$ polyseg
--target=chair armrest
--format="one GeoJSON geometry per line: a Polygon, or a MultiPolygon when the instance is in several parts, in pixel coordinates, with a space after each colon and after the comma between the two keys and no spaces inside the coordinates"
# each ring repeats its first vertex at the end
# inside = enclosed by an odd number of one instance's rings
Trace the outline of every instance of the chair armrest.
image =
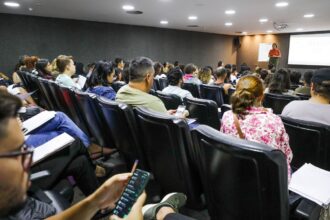
{"type": "Polygon", "coordinates": [[[34,173],[30,175],[30,180],[32,181],[47,177],[51,175],[49,171],[47,170],[43,170],[45,171],[39,171],[41,172],[34,173]]]}
{"type": "Polygon", "coordinates": [[[320,212],[322,207],[315,203],[309,200],[304,198],[300,203],[296,209],[295,214],[298,217],[305,220],[318,220],[319,218],[320,212]]]}

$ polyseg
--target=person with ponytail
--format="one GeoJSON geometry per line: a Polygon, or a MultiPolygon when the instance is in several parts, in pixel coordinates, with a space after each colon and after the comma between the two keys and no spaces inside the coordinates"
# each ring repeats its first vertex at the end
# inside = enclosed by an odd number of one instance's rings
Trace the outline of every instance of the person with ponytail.
{"type": "Polygon", "coordinates": [[[110,86],[113,81],[113,80],[115,73],[112,62],[102,61],[98,61],[96,64],[94,69],[90,77],[87,82],[88,89],[85,91],[88,92],[93,93],[97,95],[105,97],[111,100],[115,100],[116,94],[116,93],[112,87],[110,86]]]}
{"type": "Polygon", "coordinates": [[[232,110],[224,113],[220,130],[221,132],[247,140],[265,144],[274,148],[281,150],[286,156],[288,168],[288,175],[290,180],[291,172],[290,163],[293,158],[292,151],[289,145],[289,137],[285,130],[283,123],[280,117],[272,113],[271,109],[262,108],[263,92],[264,90],[262,81],[256,76],[249,75],[241,78],[240,79],[237,84],[235,93],[231,96],[232,110]]]}

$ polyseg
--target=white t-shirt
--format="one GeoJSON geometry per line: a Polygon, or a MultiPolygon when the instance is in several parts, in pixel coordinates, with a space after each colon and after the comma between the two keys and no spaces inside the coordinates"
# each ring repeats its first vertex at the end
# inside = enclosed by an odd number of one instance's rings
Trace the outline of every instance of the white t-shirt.
{"type": "Polygon", "coordinates": [[[169,85],[169,86],[163,89],[162,92],[169,94],[174,94],[180,96],[182,99],[186,97],[193,97],[191,93],[187,90],[185,90],[177,86],[175,86],[169,85]]]}
{"type": "Polygon", "coordinates": [[[283,110],[281,115],[284,116],[300,120],[315,122],[324,124],[329,125],[330,125],[330,104],[321,104],[312,102],[308,100],[303,100],[305,101],[293,101],[286,105],[284,109],[283,110]]]}

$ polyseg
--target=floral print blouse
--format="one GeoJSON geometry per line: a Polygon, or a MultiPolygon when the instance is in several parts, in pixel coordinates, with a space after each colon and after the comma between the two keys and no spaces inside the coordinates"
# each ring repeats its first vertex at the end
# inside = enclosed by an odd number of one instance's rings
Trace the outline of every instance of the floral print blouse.
{"type": "MultiPolygon", "coordinates": [[[[251,107],[247,109],[247,113],[244,118],[238,117],[239,123],[246,140],[252,141],[265,144],[275,148],[281,150],[286,156],[288,167],[288,175],[290,180],[291,172],[290,163],[293,157],[291,149],[289,145],[289,137],[285,130],[283,123],[280,117],[272,113],[270,109],[266,109],[262,107],[251,107]]],[[[234,124],[233,113],[232,111],[226,111],[223,116],[220,131],[226,134],[234,136],[239,137],[239,135],[234,124]]]]}

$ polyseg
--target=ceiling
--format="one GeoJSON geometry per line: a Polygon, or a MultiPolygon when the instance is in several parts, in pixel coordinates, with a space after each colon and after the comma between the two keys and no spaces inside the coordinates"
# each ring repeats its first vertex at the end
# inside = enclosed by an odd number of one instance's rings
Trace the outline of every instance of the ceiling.
{"type": "Polygon", "coordinates": [[[267,30],[273,30],[273,33],[285,33],[319,31],[330,31],[330,0],[6,0],[19,2],[21,7],[15,8],[9,8],[4,5],[5,0],[0,0],[0,13],[24,14],[27,15],[63,18],[137,25],[165,28],[186,30],[233,35],[245,31],[249,34],[259,34],[266,33],[267,30]],[[121,7],[126,4],[134,5],[135,9],[144,12],[140,15],[127,14],[121,7]],[[283,31],[278,31],[273,28],[273,22],[286,23],[289,27],[283,31]],[[289,3],[288,7],[279,8],[275,6],[276,2],[285,1],[289,3]],[[226,15],[225,11],[230,9],[235,10],[237,14],[231,15],[226,15]],[[312,18],[304,18],[303,16],[308,13],[312,13],[316,16],[312,18]],[[198,20],[192,21],[187,19],[192,15],[197,16],[198,20]],[[258,22],[260,18],[268,18],[268,22],[262,23],[258,22]],[[160,20],[167,20],[169,24],[165,25],[160,24],[160,20]],[[225,26],[225,22],[231,22],[233,26],[225,26]],[[188,25],[197,25],[200,27],[188,27],[188,25]],[[303,31],[297,31],[297,28],[303,28],[303,31]]]}

